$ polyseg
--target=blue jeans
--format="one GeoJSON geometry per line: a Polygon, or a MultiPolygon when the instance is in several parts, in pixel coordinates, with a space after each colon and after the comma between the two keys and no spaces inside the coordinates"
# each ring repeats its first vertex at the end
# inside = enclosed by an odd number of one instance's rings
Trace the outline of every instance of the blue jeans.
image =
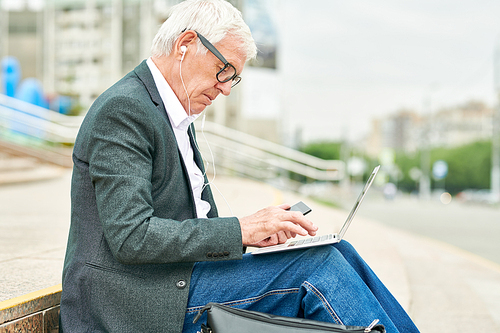
{"type": "Polygon", "coordinates": [[[241,260],[218,262],[196,262],[192,275],[188,303],[183,332],[193,333],[200,329],[201,322],[206,322],[206,312],[195,325],[193,319],[200,309],[209,302],[216,302],[234,307],[291,317],[299,317],[347,325],[368,326],[376,318],[385,326],[388,333],[405,332],[403,333],[419,332],[404,310],[355,250],[348,242],[342,241],[332,246],[324,246],[301,250],[255,256],[246,253],[241,260]]]}

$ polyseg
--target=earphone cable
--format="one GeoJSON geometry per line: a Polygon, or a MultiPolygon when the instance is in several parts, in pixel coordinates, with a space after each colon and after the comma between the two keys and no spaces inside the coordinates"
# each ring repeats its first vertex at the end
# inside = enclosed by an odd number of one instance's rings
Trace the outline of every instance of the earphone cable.
{"type": "MultiPolygon", "coordinates": [[[[201,131],[210,153],[212,161],[213,174],[212,181],[208,181],[207,172],[209,162],[207,160],[207,166],[203,174],[203,178],[207,177],[207,182],[202,186],[201,193],[203,193],[204,189],[209,185],[213,186],[221,196],[225,202],[232,216],[234,216],[232,209],[225,197],[219,189],[214,183],[216,175],[215,159],[211,148],[205,134],[204,129],[204,125],[206,113],[204,113],[202,121],[202,126],[201,131]]],[[[185,52],[184,52],[179,65],[179,73],[182,85],[186,95],[188,102],[188,116],[191,117],[191,107],[190,98],[182,76],[182,63],[184,58],[185,52]]],[[[196,148],[200,154],[203,161],[206,161],[200,149],[196,140],[193,140],[196,148]]],[[[190,125],[187,129],[192,131],[192,127],[190,125]]],[[[194,139],[193,133],[191,133],[193,136],[194,139]]]]}

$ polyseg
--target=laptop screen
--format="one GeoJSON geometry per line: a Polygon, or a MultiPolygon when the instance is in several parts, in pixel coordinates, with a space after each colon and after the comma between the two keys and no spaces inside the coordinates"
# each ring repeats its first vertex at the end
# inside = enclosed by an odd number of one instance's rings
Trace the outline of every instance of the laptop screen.
{"type": "Polygon", "coordinates": [[[341,240],[345,234],[351,223],[359,207],[367,192],[374,180],[374,179],[380,168],[380,164],[379,166],[375,167],[364,186],[355,203],[342,228],[339,233],[339,240],[341,240]]]}

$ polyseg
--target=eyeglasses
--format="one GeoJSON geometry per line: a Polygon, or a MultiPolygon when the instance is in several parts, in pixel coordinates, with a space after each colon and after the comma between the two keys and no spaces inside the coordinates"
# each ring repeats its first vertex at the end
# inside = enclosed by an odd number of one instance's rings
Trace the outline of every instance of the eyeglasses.
{"type": "Polygon", "coordinates": [[[241,76],[237,75],[235,67],[226,60],[222,55],[215,47],[214,45],[210,43],[207,39],[197,32],[195,31],[200,40],[202,44],[220,60],[225,66],[217,73],[216,77],[219,82],[224,83],[232,80],[231,88],[235,86],[241,81],[241,76]]]}

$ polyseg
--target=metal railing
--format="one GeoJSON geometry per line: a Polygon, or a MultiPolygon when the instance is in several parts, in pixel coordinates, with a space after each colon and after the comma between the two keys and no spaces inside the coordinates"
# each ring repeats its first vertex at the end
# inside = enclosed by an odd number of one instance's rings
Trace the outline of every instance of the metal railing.
{"type": "Polygon", "coordinates": [[[71,158],[71,151],[83,117],[67,116],[48,109],[44,108],[1,94],[0,95],[0,148],[10,154],[28,156],[34,157],[40,160],[68,167],[72,165],[71,158]]]}
{"type": "Polygon", "coordinates": [[[55,144],[73,144],[82,121],[83,117],[67,116],[51,110],[0,94],[0,129],[4,132],[18,133],[25,136],[55,144]]]}
{"type": "MultiPolygon", "coordinates": [[[[274,181],[278,179],[286,179],[289,187],[290,174],[294,174],[302,176],[314,181],[338,181],[344,178],[345,172],[345,163],[338,160],[324,160],[278,144],[211,122],[205,122],[203,129],[197,130],[199,148],[205,161],[216,165],[217,170],[223,169],[227,173],[268,181],[274,181]]],[[[207,172],[211,171],[209,166],[207,172]]]]}
{"type": "MultiPolygon", "coordinates": [[[[287,147],[211,122],[205,122],[202,130],[197,132],[199,148],[206,162],[217,165],[217,170],[225,173],[273,182],[279,179],[288,181],[293,173],[314,181],[338,181],[344,178],[345,166],[342,161],[334,160],[323,160],[287,147]]],[[[0,138],[5,142],[1,145],[6,146],[5,141],[10,142],[8,148],[13,150],[17,145],[19,152],[52,162],[57,160],[53,154],[62,151],[64,155],[69,155],[82,121],[83,117],[68,116],[0,94],[0,138]]],[[[208,173],[214,169],[208,168],[208,173]]]]}

